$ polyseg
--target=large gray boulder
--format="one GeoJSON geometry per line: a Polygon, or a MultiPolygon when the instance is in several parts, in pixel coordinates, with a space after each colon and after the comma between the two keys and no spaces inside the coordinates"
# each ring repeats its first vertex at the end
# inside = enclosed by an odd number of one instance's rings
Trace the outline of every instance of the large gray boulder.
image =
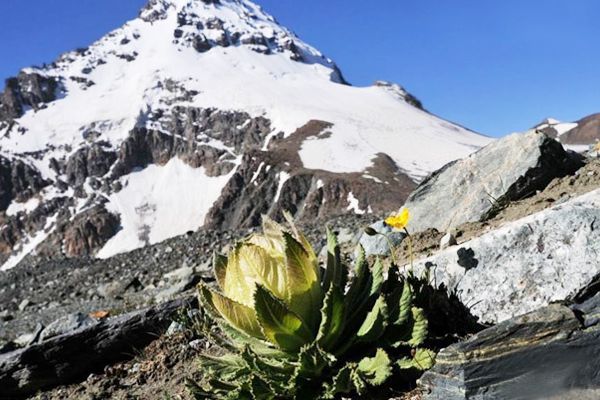
{"type": "Polygon", "coordinates": [[[481,220],[509,201],[523,198],[544,188],[552,179],[572,173],[582,165],[578,157],[565,151],[561,144],[541,133],[532,132],[525,134],[513,134],[494,142],[466,158],[447,165],[430,176],[410,195],[405,204],[411,212],[412,217],[408,227],[413,232],[433,228],[445,232],[463,223],[481,220]]]}
{"type": "Polygon", "coordinates": [[[535,310],[552,302],[564,300],[574,295],[600,274],[600,189],[599,189],[516,221],[508,223],[479,237],[442,251],[428,258],[414,262],[417,273],[429,268],[435,282],[456,290],[461,299],[481,321],[496,323],[535,310]]]}
{"type": "Polygon", "coordinates": [[[465,400],[504,399],[508,400],[561,399],[591,400],[600,398],[600,332],[597,315],[600,309],[597,296],[580,305],[572,307],[577,313],[567,306],[554,304],[525,315],[509,320],[480,332],[467,340],[450,346],[439,353],[434,367],[422,376],[419,383],[425,393],[424,400],[465,400]]]}

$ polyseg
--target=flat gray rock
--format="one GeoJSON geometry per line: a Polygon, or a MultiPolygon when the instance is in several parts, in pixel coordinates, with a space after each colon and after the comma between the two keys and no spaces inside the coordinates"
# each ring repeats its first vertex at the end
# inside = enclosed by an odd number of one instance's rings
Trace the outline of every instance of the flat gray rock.
{"type": "Polygon", "coordinates": [[[415,270],[419,272],[429,268],[436,284],[443,284],[457,291],[460,298],[481,321],[495,323],[529,312],[557,301],[562,301],[575,295],[600,274],[600,189],[599,189],[564,203],[506,224],[477,238],[449,248],[430,257],[415,262],[415,270]]]}
{"type": "Polygon", "coordinates": [[[463,223],[477,221],[494,212],[494,209],[508,201],[520,199],[546,187],[552,179],[572,173],[582,165],[579,159],[564,150],[561,144],[541,133],[532,132],[525,134],[513,134],[492,143],[466,158],[447,165],[430,176],[409,196],[405,205],[411,211],[411,220],[408,226],[411,232],[422,231],[428,228],[435,228],[439,231],[446,232],[463,223]]]}

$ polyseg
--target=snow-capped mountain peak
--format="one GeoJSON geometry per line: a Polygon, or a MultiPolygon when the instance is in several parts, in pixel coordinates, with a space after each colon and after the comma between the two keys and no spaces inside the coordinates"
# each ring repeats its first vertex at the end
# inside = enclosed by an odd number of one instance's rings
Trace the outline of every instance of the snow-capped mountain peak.
{"type": "Polygon", "coordinates": [[[381,82],[363,89],[347,85],[335,64],[274,20],[257,5],[247,0],[151,0],[138,17],[86,48],[63,54],[51,65],[24,69],[18,76],[9,80],[0,98],[0,188],[0,251],[4,269],[14,266],[35,248],[39,254],[93,255],[106,256],[160,241],[203,225],[218,228],[255,225],[263,213],[277,216],[286,208],[300,218],[318,218],[346,212],[381,212],[398,207],[419,179],[450,161],[465,156],[491,140],[425,112],[417,99],[398,85],[381,82]]]}

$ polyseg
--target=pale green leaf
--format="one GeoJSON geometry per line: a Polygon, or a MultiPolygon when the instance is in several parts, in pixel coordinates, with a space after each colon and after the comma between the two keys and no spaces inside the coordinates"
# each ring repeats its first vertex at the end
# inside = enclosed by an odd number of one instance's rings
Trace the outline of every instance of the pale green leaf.
{"type": "Polygon", "coordinates": [[[284,350],[290,352],[296,351],[306,344],[313,340],[312,333],[299,316],[291,310],[282,302],[261,285],[257,285],[254,298],[255,300],[255,310],[261,327],[266,338],[284,350]]]}
{"type": "Polygon", "coordinates": [[[285,259],[287,272],[288,284],[287,290],[288,296],[286,302],[291,310],[301,317],[305,321],[312,332],[316,332],[320,317],[320,312],[323,295],[319,280],[318,265],[316,261],[312,259],[301,244],[288,233],[284,231],[283,235],[285,243],[285,259]]]}
{"type": "Polygon", "coordinates": [[[406,357],[402,358],[395,363],[401,369],[415,369],[421,371],[427,370],[431,368],[435,363],[435,359],[436,355],[434,351],[428,349],[418,348],[414,352],[414,357],[406,357]]]}
{"type": "Polygon", "coordinates": [[[377,300],[372,310],[368,313],[366,318],[356,334],[358,340],[362,342],[373,342],[382,336],[385,331],[387,324],[387,304],[384,296],[380,296],[377,300]]]}
{"type": "Polygon", "coordinates": [[[317,341],[322,348],[328,350],[332,349],[334,347],[341,335],[345,326],[345,315],[346,311],[343,293],[341,289],[335,286],[331,286],[325,297],[321,311],[321,321],[317,337],[317,341]]]}
{"type": "Polygon", "coordinates": [[[232,326],[253,337],[260,338],[264,338],[263,334],[255,313],[253,309],[237,302],[221,294],[210,289],[203,285],[200,290],[201,295],[206,305],[212,308],[226,321],[232,326]]]}
{"type": "Polygon", "coordinates": [[[375,356],[368,358],[363,358],[358,364],[357,371],[363,379],[373,386],[377,386],[383,384],[392,374],[392,365],[388,354],[382,349],[377,349],[375,356]]]}

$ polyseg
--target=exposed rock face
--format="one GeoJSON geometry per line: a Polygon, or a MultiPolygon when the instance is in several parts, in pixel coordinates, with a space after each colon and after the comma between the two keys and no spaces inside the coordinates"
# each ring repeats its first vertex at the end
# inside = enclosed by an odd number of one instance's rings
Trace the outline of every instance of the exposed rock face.
{"type": "Polygon", "coordinates": [[[100,205],[92,208],[76,216],[72,222],[70,222],[64,234],[64,247],[65,251],[68,256],[80,256],[92,254],[103,245],[116,233],[119,228],[119,217],[108,212],[104,207],[100,205]]]}
{"type": "Polygon", "coordinates": [[[600,140],[600,112],[586,117],[578,121],[576,127],[568,131],[561,140],[561,142],[569,144],[581,144],[588,145],[600,140]]]}
{"type": "Polygon", "coordinates": [[[117,163],[113,171],[113,177],[118,177],[129,173],[136,168],[143,168],[150,164],[164,165],[172,158],[177,156],[194,168],[205,167],[209,176],[218,176],[228,173],[235,165],[230,161],[235,155],[261,146],[271,130],[269,121],[261,117],[252,118],[246,113],[193,108],[175,107],[172,113],[160,121],[163,131],[167,130],[173,134],[136,127],[120,147],[117,163]],[[231,151],[206,144],[212,139],[219,141],[231,151]],[[205,137],[205,140],[197,140],[198,137],[205,137]]]}
{"type": "Polygon", "coordinates": [[[41,75],[37,73],[29,73],[21,72],[17,77],[7,79],[4,92],[0,94],[0,121],[9,121],[18,118],[23,115],[26,107],[30,107],[36,110],[43,107],[45,103],[51,102],[56,99],[56,95],[59,84],[54,78],[41,75]]]}
{"type": "Polygon", "coordinates": [[[509,399],[529,400],[538,399],[573,400],[594,399],[600,397],[600,378],[597,372],[600,368],[600,331],[598,327],[598,297],[583,304],[574,306],[575,311],[563,305],[554,304],[502,323],[479,333],[467,340],[450,346],[439,353],[434,368],[425,373],[420,380],[420,385],[425,391],[424,400],[460,400],[509,399]]]}
{"type": "Polygon", "coordinates": [[[24,162],[18,159],[14,160],[10,160],[4,157],[0,156],[0,211],[5,210],[13,200],[20,202],[26,201],[41,189],[49,183],[44,181],[39,172],[35,168],[24,162]]]}
{"type": "Polygon", "coordinates": [[[268,152],[257,150],[246,154],[237,170],[224,189],[220,198],[211,209],[205,221],[206,227],[223,229],[256,226],[260,221],[261,215],[265,214],[277,219],[281,219],[283,211],[290,211],[299,221],[325,218],[349,212],[362,213],[380,213],[395,207],[403,201],[414,186],[413,182],[404,174],[398,168],[388,156],[380,155],[375,161],[370,175],[375,179],[364,179],[360,173],[334,173],[304,168],[297,151],[307,137],[320,135],[330,127],[328,123],[321,121],[312,121],[287,138],[272,142],[268,152]]]}
{"type": "Polygon", "coordinates": [[[464,159],[447,165],[430,176],[411,194],[405,205],[410,209],[412,217],[409,227],[412,231],[420,231],[430,228],[446,231],[463,223],[481,220],[493,215],[496,210],[508,201],[524,198],[544,188],[552,179],[572,173],[582,165],[581,161],[573,155],[565,151],[559,143],[543,134],[533,132],[526,134],[514,134],[501,139],[464,159]]]}
{"type": "Polygon", "coordinates": [[[83,184],[88,177],[99,177],[105,175],[109,170],[111,166],[116,159],[116,155],[114,152],[105,150],[100,144],[95,143],[88,147],[83,147],[70,156],[66,164],[66,178],[68,183],[72,186],[77,186],[83,184]]]}
{"type": "Polygon", "coordinates": [[[416,270],[420,271],[429,268],[437,283],[456,289],[463,303],[469,305],[473,314],[479,317],[484,322],[499,322],[536,309],[556,301],[561,301],[573,296],[592,281],[600,272],[600,189],[508,224],[474,239],[449,248],[431,257],[414,263],[416,270]]]}

